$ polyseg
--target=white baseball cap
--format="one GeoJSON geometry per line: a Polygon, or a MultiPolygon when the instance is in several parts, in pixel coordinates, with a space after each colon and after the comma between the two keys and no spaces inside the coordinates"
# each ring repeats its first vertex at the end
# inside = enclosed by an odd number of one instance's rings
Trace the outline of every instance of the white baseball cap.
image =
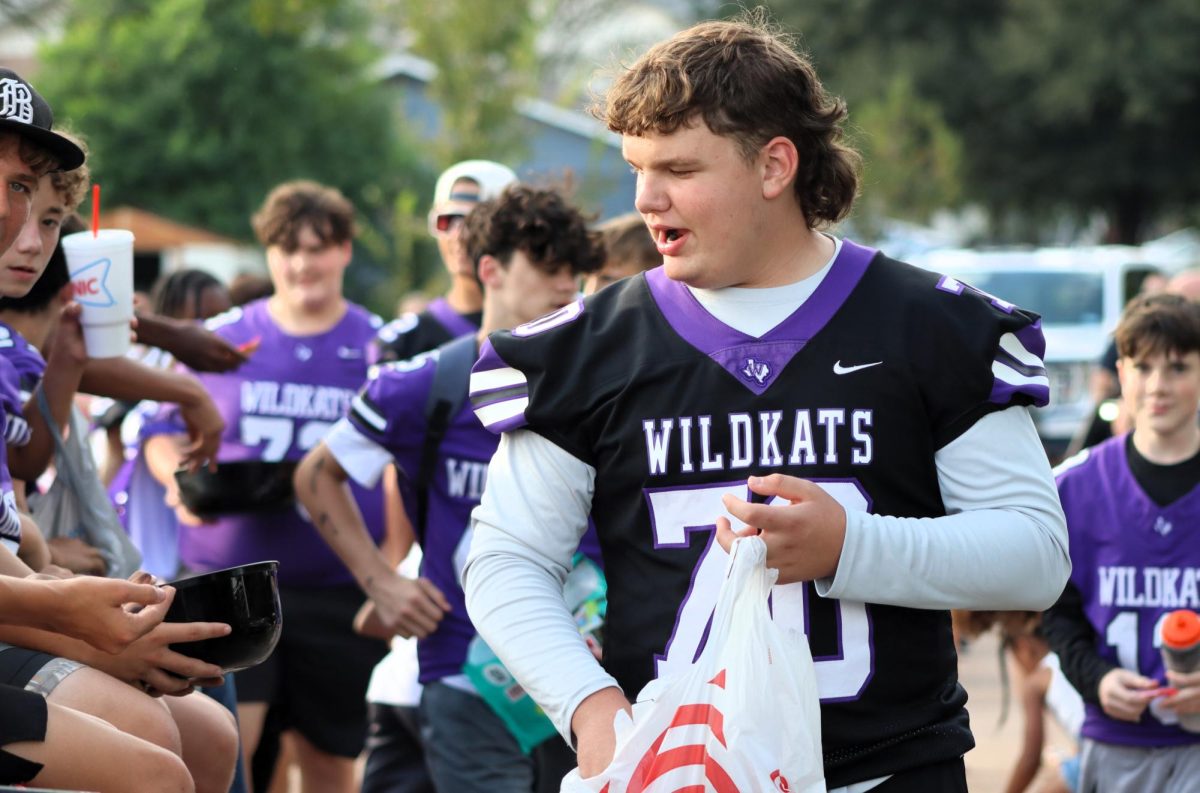
{"type": "Polygon", "coordinates": [[[507,186],[517,181],[517,176],[513,170],[504,165],[492,161],[482,160],[470,160],[456,163],[442,173],[436,183],[433,206],[435,210],[444,204],[453,201],[469,203],[476,203],[493,199],[499,196],[507,186]],[[478,197],[474,194],[456,194],[452,192],[454,184],[463,178],[473,181],[479,185],[478,197]]]}

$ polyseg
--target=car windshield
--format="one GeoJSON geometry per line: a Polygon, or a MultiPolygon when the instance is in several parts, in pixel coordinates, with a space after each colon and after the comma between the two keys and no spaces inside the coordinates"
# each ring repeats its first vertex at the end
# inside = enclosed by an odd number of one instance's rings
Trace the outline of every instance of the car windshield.
{"type": "Polygon", "coordinates": [[[965,272],[954,275],[975,288],[1041,315],[1044,324],[1100,324],[1103,320],[1103,276],[1098,273],[1052,272],[1022,270],[1006,272],[965,272]]]}

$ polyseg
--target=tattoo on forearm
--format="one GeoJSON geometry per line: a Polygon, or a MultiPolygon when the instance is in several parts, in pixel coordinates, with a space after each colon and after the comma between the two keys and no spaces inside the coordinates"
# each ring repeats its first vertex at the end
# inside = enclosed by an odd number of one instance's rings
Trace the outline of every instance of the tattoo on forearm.
{"type": "Polygon", "coordinates": [[[318,490],[318,479],[322,471],[326,461],[323,455],[317,458],[313,467],[309,480],[309,486],[310,492],[316,494],[318,490]]]}

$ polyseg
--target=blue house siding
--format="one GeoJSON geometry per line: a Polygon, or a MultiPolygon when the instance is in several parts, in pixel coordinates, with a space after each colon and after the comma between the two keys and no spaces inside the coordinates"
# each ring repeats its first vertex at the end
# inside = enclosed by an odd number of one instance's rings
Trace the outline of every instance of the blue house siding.
{"type": "MultiPolygon", "coordinates": [[[[584,209],[602,220],[633,210],[635,178],[621,156],[619,139],[595,120],[583,114],[554,107],[536,100],[524,101],[515,109],[523,118],[528,144],[525,160],[510,164],[523,180],[535,184],[562,183],[569,173],[576,199],[584,209]]],[[[396,88],[404,126],[412,138],[434,140],[441,134],[441,113],[437,105],[428,98],[426,88],[434,66],[409,56],[385,66],[385,79],[396,88]]],[[[488,158],[487,152],[480,152],[473,156],[488,158]]]]}

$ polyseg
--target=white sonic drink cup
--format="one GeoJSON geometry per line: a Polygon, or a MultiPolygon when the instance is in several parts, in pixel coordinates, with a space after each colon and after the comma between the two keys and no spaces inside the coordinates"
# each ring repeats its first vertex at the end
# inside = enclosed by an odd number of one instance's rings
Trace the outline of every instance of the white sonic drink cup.
{"type": "Polygon", "coordinates": [[[90,230],[68,235],[61,239],[71,280],[73,299],[82,306],[81,324],[88,355],[92,358],[109,358],[124,355],[130,346],[130,321],[133,315],[132,297],[133,289],[133,251],[134,235],[128,230],[102,229],[95,236],[90,230]]]}

